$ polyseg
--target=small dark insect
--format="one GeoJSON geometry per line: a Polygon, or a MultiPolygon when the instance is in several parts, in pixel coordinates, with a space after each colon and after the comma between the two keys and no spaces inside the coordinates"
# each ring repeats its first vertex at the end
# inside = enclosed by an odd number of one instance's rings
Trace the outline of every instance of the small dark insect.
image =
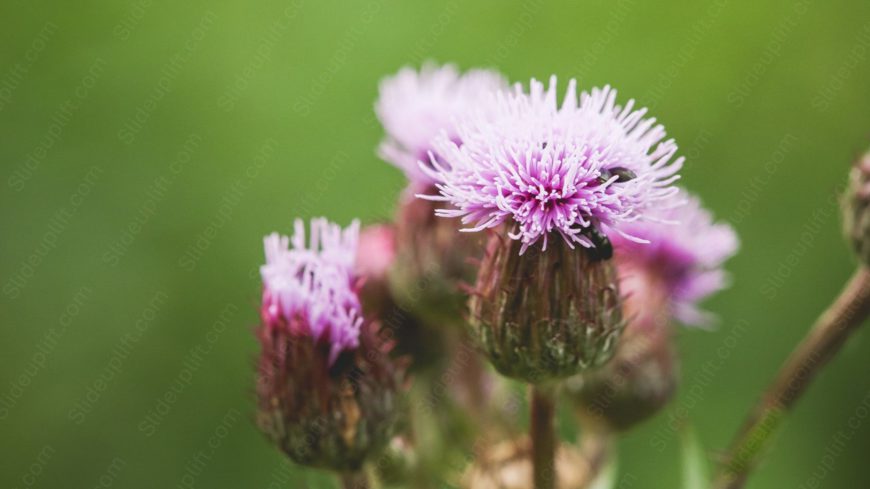
{"type": "Polygon", "coordinates": [[[541,143],[541,149],[543,150],[547,148],[548,146],[548,142],[545,141],[541,143]]]}
{"type": "Polygon", "coordinates": [[[594,247],[587,250],[590,256],[593,261],[598,261],[610,259],[613,255],[613,248],[611,243],[607,236],[594,226],[591,226],[583,231],[583,234],[593,243],[594,247]]]}
{"type": "Polygon", "coordinates": [[[623,167],[615,167],[610,169],[602,169],[597,180],[599,184],[604,184],[614,176],[617,177],[616,183],[625,183],[638,177],[633,171],[623,167]]]}
{"type": "Polygon", "coordinates": [[[617,183],[622,183],[627,182],[638,177],[634,172],[626,168],[621,167],[611,168],[610,172],[614,175],[618,177],[617,183]]]}

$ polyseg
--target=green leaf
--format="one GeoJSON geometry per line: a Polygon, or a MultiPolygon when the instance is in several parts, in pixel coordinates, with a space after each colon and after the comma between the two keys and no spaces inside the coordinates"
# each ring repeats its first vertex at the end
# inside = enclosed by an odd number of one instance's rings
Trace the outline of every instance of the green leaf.
{"type": "Polygon", "coordinates": [[[706,455],[693,430],[689,428],[685,428],[682,433],[682,489],[709,489],[711,485],[708,472],[706,455]]]}

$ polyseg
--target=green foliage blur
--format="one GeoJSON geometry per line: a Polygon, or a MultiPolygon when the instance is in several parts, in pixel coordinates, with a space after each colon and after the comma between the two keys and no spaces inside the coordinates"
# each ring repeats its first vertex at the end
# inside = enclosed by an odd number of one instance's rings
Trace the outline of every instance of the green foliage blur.
{"type": "MultiPolygon", "coordinates": [[[[742,252],[729,263],[734,286],[706,304],[722,318],[717,330],[680,330],[683,384],[672,409],[627,435],[620,444],[620,488],[674,488],[680,483],[680,428],[690,422],[712,458],[725,446],[765,383],[856,266],[841,238],[836,198],[852,161],[870,145],[870,3],[857,0],[682,1],[397,1],[271,0],[207,2],[9,0],[0,6],[0,161],[3,179],[0,195],[0,487],[334,488],[331,477],[291,466],[254,428],[252,387],[262,236],[274,230],[289,232],[293,217],[324,215],[345,224],[355,216],[367,223],[389,219],[404,177],[375,155],[382,133],[372,111],[380,78],[427,59],[498,68],[513,80],[577,77],[582,87],[611,84],[619,88],[621,102],[634,97],[664,124],[688,159],[682,182],[741,234],[742,252]]],[[[866,331],[850,342],[808,392],[749,487],[758,488],[865,487],[870,443],[870,379],[866,376],[870,348],[866,331]]]]}

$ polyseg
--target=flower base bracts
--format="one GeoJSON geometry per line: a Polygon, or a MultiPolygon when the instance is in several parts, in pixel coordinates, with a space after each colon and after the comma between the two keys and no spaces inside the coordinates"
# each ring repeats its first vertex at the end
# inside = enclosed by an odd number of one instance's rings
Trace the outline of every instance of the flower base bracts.
{"type": "Polygon", "coordinates": [[[626,431],[656,414],[673,398],[677,387],[675,352],[668,337],[662,334],[626,333],[621,341],[614,359],[598,370],[581,375],[566,382],[564,392],[572,401],[578,416],[584,421],[584,426],[599,426],[611,431],[626,431]]]}
{"type": "Polygon", "coordinates": [[[290,336],[285,328],[261,327],[258,334],[262,346],[257,387],[258,406],[257,423],[261,430],[295,462],[303,465],[342,472],[359,470],[367,458],[383,449],[393,435],[398,421],[400,379],[386,352],[374,344],[374,339],[361,334],[359,348],[341,353],[332,366],[328,366],[329,347],[322,342],[316,343],[308,336],[290,336]]]}
{"type": "Polygon", "coordinates": [[[497,370],[504,375],[534,383],[567,377],[602,364],[610,358],[624,325],[615,270],[611,260],[593,260],[585,248],[572,248],[563,240],[552,240],[547,250],[543,251],[540,243],[519,254],[522,242],[494,234],[490,240],[469,305],[473,334],[497,370]]]}

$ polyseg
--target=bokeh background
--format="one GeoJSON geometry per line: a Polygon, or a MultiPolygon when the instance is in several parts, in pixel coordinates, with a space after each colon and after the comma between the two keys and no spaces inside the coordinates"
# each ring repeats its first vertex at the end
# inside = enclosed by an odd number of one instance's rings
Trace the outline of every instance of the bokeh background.
{"type": "MultiPolygon", "coordinates": [[[[382,133],[372,111],[379,78],[427,59],[498,68],[514,81],[546,76],[577,77],[584,88],[609,83],[653,110],[688,157],[683,183],[740,232],[743,251],[728,264],[735,284],[707,305],[723,319],[717,330],[680,331],[683,387],[671,410],[626,436],[620,445],[623,487],[675,488],[679,480],[679,420],[687,415],[712,457],[724,447],[763,385],[856,266],[840,237],[835,197],[851,163],[870,143],[870,3],[856,0],[683,1],[450,1],[446,2],[291,0],[165,2],[149,0],[52,2],[10,0],[0,4],[0,161],[2,166],[0,276],[0,486],[15,488],[86,487],[333,487],[329,478],[289,466],[253,427],[251,386],[262,235],[274,230],[289,231],[294,216],[326,215],[344,224],[354,217],[370,222],[389,218],[404,178],[374,154],[382,133]],[[180,393],[160,404],[174,385],[180,393]]],[[[868,481],[870,378],[866,376],[870,347],[866,332],[853,339],[809,391],[749,487],[865,487],[868,481]]]]}

